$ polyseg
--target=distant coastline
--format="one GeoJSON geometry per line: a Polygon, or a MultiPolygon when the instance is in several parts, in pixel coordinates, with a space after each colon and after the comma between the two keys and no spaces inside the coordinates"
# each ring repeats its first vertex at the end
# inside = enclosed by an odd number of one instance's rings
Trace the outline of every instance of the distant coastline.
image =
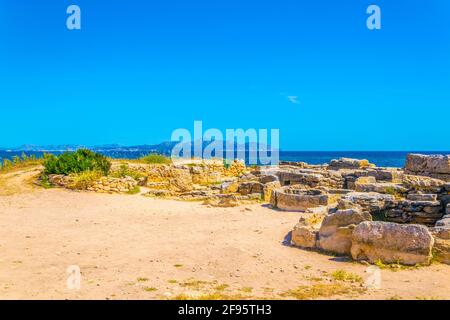
{"type": "MultiPolygon", "coordinates": [[[[416,153],[429,155],[436,154],[449,155],[450,151],[280,151],[280,161],[305,162],[311,164],[323,164],[328,163],[332,160],[344,157],[349,158],[362,159],[366,159],[380,167],[403,167],[408,153],[416,153]]],[[[134,146],[128,147],[113,145],[90,147],[88,148],[112,158],[136,159],[151,153],[157,153],[169,155],[172,147],[171,143],[164,143],[156,145],[134,146]]],[[[64,145],[66,146],[37,147],[17,148],[0,150],[0,162],[4,159],[11,159],[15,156],[20,156],[24,153],[28,155],[34,155],[37,157],[42,157],[44,153],[59,154],[68,151],[73,151],[82,146],[64,145]]]]}

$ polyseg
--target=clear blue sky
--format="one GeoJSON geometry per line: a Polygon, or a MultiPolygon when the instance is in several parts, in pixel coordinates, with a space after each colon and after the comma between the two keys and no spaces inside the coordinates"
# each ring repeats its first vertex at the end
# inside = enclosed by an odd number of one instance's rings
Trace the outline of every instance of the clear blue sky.
{"type": "Polygon", "coordinates": [[[15,146],[23,144],[61,144],[72,143],[89,145],[115,143],[128,145],[157,143],[168,139],[175,128],[192,128],[194,120],[202,120],[206,128],[280,128],[280,148],[289,150],[450,150],[450,1],[446,0],[317,0],[313,1],[287,0],[258,1],[238,0],[163,0],[141,1],[72,0],[68,1],[0,0],[0,146],[15,146]],[[66,7],[71,4],[80,5],[82,12],[82,31],[69,31],[66,27],[66,7]],[[375,3],[382,8],[382,30],[371,31],[366,28],[366,7],[375,3]]]}

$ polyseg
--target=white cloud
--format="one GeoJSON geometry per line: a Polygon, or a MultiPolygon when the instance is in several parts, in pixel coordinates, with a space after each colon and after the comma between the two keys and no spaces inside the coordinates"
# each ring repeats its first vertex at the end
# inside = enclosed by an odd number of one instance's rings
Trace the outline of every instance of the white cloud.
{"type": "Polygon", "coordinates": [[[288,96],[287,99],[292,103],[297,104],[301,103],[298,101],[298,96],[288,96]]]}

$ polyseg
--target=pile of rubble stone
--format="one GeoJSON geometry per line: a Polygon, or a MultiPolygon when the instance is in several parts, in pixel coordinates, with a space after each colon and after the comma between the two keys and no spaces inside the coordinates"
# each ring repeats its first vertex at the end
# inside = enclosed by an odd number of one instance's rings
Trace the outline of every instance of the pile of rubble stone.
{"type": "Polygon", "coordinates": [[[291,163],[285,168],[281,165],[278,175],[285,178],[281,181],[285,186],[273,191],[271,202],[273,207],[284,210],[307,211],[313,208],[322,208],[321,223],[309,224],[304,215],[292,231],[292,242],[294,246],[350,256],[356,260],[365,260],[370,262],[399,263],[409,265],[430,263],[431,257],[445,263],[450,263],[450,157],[443,156],[408,155],[408,159],[404,170],[396,168],[378,168],[364,160],[346,159],[333,160],[328,166],[309,168],[305,164],[295,168],[291,163]]]}

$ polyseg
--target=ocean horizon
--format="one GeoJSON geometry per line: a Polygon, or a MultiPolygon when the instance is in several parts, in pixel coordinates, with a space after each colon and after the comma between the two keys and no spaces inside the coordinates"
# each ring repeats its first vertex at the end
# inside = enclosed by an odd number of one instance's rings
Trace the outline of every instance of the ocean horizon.
{"type": "MultiPolygon", "coordinates": [[[[343,158],[366,159],[379,167],[403,167],[405,163],[407,155],[411,153],[430,155],[450,155],[450,151],[280,151],[279,155],[280,161],[303,162],[316,165],[329,163],[333,159],[343,158]]],[[[108,157],[115,159],[123,158],[124,159],[136,159],[152,153],[147,150],[136,150],[132,151],[97,151],[108,157]]],[[[4,159],[11,159],[16,156],[21,156],[23,153],[29,156],[33,155],[37,157],[42,157],[46,153],[58,155],[64,152],[64,151],[0,151],[0,163],[4,159]]]]}

